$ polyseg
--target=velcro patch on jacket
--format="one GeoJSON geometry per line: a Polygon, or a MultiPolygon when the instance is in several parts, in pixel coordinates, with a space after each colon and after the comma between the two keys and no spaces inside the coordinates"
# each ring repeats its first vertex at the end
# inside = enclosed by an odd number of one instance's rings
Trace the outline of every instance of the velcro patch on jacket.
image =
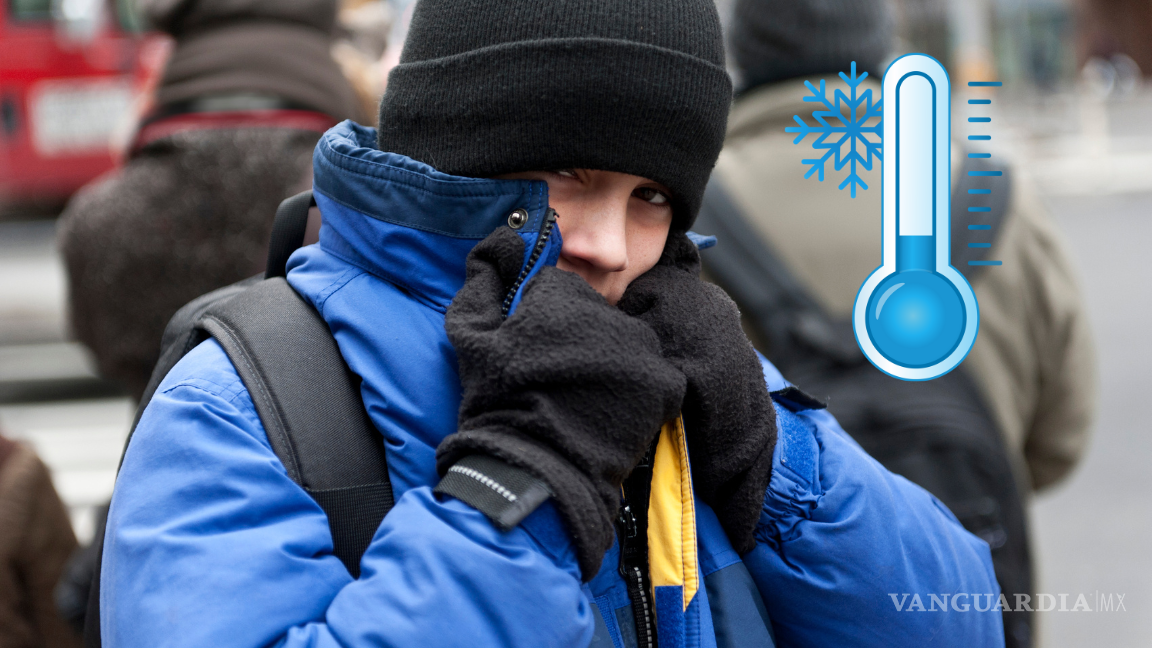
{"type": "Polygon", "coordinates": [[[823,402],[792,385],[769,393],[774,402],[793,412],[818,409],[826,409],[827,405],[823,402]]]}
{"type": "Polygon", "coordinates": [[[485,455],[469,455],[451,466],[433,492],[450,495],[472,506],[490,518],[494,525],[504,531],[512,529],[550,497],[552,493],[546,484],[526,471],[512,466],[498,459],[485,455]]]}

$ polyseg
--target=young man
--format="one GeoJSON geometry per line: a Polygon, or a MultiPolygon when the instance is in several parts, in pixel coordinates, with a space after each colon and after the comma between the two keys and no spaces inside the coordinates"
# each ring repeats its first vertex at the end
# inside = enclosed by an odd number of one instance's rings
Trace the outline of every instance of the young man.
{"type": "Polygon", "coordinates": [[[726,296],[698,280],[699,257],[687,234],[722,142],[732,87],[724,70],[719,21],[711,0],[576,0],[548,3],[423,0],[417,8],[401,65],[390,76],[378,133],[346,123],[327,133],[316,148],[314,188],[324,220],[319,243],[292,256],[287,280],[327,321],[348,364],[361,379],[364,404],[384,440],[397,503],[377,530],[354,580],[335,555],[324,513],[276,459],[247,391],[219,345],[210,340],[194,350],[169,373],[140,422],[120,473],[106,536],[101,607],[104,645],[257,646],[655,646],[1003,645],[997,612],[900,613],[889,595],[979,594],[988,608],[997,592],[987,548],[924,491],[882,469],[754,353],[726,296]]]}

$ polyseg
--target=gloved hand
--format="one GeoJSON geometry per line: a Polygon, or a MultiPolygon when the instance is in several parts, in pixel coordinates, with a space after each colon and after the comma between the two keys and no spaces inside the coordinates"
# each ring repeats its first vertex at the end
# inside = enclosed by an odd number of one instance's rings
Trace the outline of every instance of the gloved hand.
{"type": "Polygon", "coordinates": [[[714,509],[734,548],[742,554],[754,548],[753,534],[770,477],[776,437],[776,416],[756,353],[741,328],[738,308],[719,287],[701,280],[698,248],[681,232],[671,232],[659,264],[631,283],[619,302],[620,309],[650,325],[661,340],[662,354],[688,378],[683,413],[695,492],[714,509]]]}
{"type": "MultiPolygon", "coordinates": [[[[475,247],[467,261],[467,279],[446,313],[445,328],[456,351],[463,390],[458,432],[443,440],[437,451],[437,466],[442,477],[455,467],[456,479],[471,477],[486,487],[480,490],[501,492],[486,480],[515,495],[516,489],[491,476],[492,456],[545,481],[572,535],[585,581],[594,576],[614,536],[612,521],[619,506],[621,482],[641,459],[663,423],[678,414],[685,388],[684,375],[661,356],[659,341],[649,326],[613,307],[578,275],[547,266],[526,284],[518,309],[505,320],[500,312],[503,302],[521,267],[525,245],[510,228],[500,228],[475,247]],[[476,455],[486,455],[485,462],[468,464],[476,455]]],[[[500,519],[479,506],[501,527],[500,519]]]]}

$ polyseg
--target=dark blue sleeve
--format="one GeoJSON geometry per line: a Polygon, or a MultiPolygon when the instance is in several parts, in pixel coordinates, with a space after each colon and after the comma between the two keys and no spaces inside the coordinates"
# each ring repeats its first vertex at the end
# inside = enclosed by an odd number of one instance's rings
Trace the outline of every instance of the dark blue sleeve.
{"type": "Polygon", "coordinates": [[[261,646],[494,646],[587,645],[593,633],[593,609],[582,589],[573,549],[554,508],[546,504],[510,533],[499,532],[480,512],[454,499],[440,500],[425,486],[406,491],[378,529],[361,563],[362,577],[354,582],[333,553],[326,517],[316,503],[289,478],[270,446],[247,393],[220,346],[211,341],[198,347],[176,366],[145,411],[118,477],[107,529],[101,586],[101,617],[104,646],[166,646],[255,648],[261,646]]]}
{"type": "Polygon", "coordinates": [[[774,458],[773,473],[757,529],[757,547],[743,558],[764,600],[781,648],[843,646],[887,648],[1003,646],[1001,613],[995,607],[999,594],[988,544],[966,531],[943,505],[923,489],[886,470],[848,437],[828,412],[812,410],[796,414],[778,406],[779,439],[774,458]]]}

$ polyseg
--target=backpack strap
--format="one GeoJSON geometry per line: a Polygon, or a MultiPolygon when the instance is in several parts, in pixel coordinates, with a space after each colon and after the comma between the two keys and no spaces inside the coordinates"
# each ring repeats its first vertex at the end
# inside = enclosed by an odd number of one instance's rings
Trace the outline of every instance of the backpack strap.
{"type": "Polygon", "coordinates": [[[385,514],[394,503],[382,438],[372,424],[362,404],[359,378],[348,369],[325,321],[284,280],[286,260],[302,243],[310,207],[316,203],[310,190],[284,200],[277,211],[269,248],[267,279],[257,276],[203,295],[181,308],[167,325],[162,342],[163,351],[139,407],[126,447],[145,407],[163,379],[183,356],[210,336],[221,344],[248,390],[272,446],[293,481],[300,485],[326,511],[336,554],[355,578],[359,573],[359,561],[385,514]]]}
{"type": "MultiPolygon", "coordinates": [[[[249,392],[273,449],[293,480],[315,500],[327,516],[335,554],[354,578],[358,578],[360,560],[384,517],[394,504],[383,440],[364,408],[360,393],[360,380],[347,366],[326,323],[317,312],[290,287],[284,277],[288,257],[303,243],[309,209],[315,204],[311,190],[285,200],[278,208],[271,238],[266,277],[257,276],[206,294],[183,306],[169,322],[162,337],[162,353],[143,396],[125,446],[125,453],[144,410],[164,378],[183,356],[211,335],[221,344],[249,392]]],[[[85,648],[101,648],[99,595],[105,527],[100,524],[92,546],[96,558],[88,600],[83,639],[85,648]]]]}
{"type": "Polygon", "coordinates": [[[142,415],[162,381],[181,358],[210,336],[203,330],[196,327],[196,323],[207,309],[217,302],[228,299],[243,292],[260,280],[258,275],[199,296],[179,309],[166,326],[161,343],[161,354],[156,364],[137,408],[132,425],[123,447],[120,461],[122,466],[123,459],[142,415]]]}
{"type": "Polygon", "coordinates": [[[389,478],[383,439],[370,420],[360,397],[360,379],[348,368],[327,325],[314,308],[296,293],[283,277],[262,281],[235,297],[211,306],[196,325],[216,339],[229,356],[252,398],[271,445],[293,481],[300,485],[326,512],[334,544],[334,552],[354,577],[358,577],[360,559],[394,500],[389,478]]]}
{"type": "Polygon", "coordinates": [[[307,227],[309,211],[316,203],[312,190],[307,190],[283,200],[277,210],[270,236],[265,278],[286,277],[286,265],[289,258],[302,244],[307,227]]]}

